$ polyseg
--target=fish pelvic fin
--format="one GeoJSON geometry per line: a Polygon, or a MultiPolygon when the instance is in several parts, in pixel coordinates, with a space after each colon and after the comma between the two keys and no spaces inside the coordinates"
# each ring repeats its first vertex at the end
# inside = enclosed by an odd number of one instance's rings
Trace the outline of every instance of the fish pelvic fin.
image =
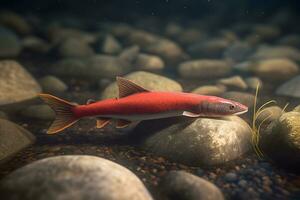
{"type": "Polygon", "coordinates": [[[71,126],[79,120],[75,117],[73,111],[74,107],[76,107],[76,105],[64,100],[49,94],[39,94],[39,97],[54,110],[56,114],[56,118],[52,124],[49,128],[47,132],[47,134],[55,134],[71,126]]]}

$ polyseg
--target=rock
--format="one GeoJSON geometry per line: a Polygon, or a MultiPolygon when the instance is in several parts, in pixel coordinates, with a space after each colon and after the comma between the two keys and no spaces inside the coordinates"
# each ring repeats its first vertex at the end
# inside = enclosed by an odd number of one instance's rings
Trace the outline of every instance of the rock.
{"type": "Polygon", "coordinates": [[[113,79],[117,76],[119,76],[128,73],[131,68],[131,63],[130,63],[126,60],[118,57],[106,55],[96,55],[91,57],[90,57],[86,60],[87,62],[86,64],[88,67],[89,72],[87,72],[89,78],[90,77],[95,79],[104,78],[113,78],[113,79]]]}
{"type": "Polygon", "coordinates": [[[222,200],[225,198],[219,188],[212,183],[206,180],[186,172],[182,171],[171,171],[164,177],[160,187],[163,189],[163,193],[170,199],[193,200],[222,200]]]}
{"type": "Polygon", "coordinates": [[[82,40],[75,38],[69,38],[67,39],[61,43],[58,50],[61,57],[86,57],[90,56],[94,54],[94,50],[90,47],[88,43],[82,40]]]}
{"type": "Polygon", "coordinates": [[[230,182],[234,182],[238,180],[238,178],[237,174],[233,172],[228,172],[230,173],[226,173],[224,177],[225,181],[230,182]]]}
{"type": "Polygon", "coordinates": [[[265,124],[268,124],[278,119],[284,112],[280,107],[276,106],[271,106],[262,110],[261,114],[257,117],[256,124],[258,125],[262,123],[264,121],[265,124]]]}
{"type": "Polygon", "coordinates": [[[258,84],[260,89],[261,88],[263,87],[263,84],[261,80],[257,77],[248,77],[250,78],[246,78],[245,81],[248,87],[249,88],[253,90],[256,90],[258,84]]]}
{"type": "Polygon", "coordinates": [[[280,35],[280,29],[278,27],[270,25],[264,24],[258,24],[253,27],[253,32],[264,40],[272,40],[278,38],[280,35]]]}
{"type": "Polygon", "coordinates": [[[15,171],[3,179],[0,185],[0,192],[1,196],[8,200],[21,200],[19,199],[28,200],[44,199],[51,200],[57,200],[62,199],[66,200],[77,199],[94,199],[117,200],[151,200],[152,198],[142,182],[129,170],[113,162],[102,158],[91,156],[58,156],[55,157],[43,159],[30,164],[15,171]]]}
{"type": "Polygon", "coordinates": [[[240,71],[251,72],[257,76],[263,79],[270,81],[281,81],[286,80],[296,75],[299,71],[298,66],[296,63],[288,59],[281,58],[278,58],[274,59],[269,59],[251,62],[249,63],[245,63],[244,67],[243,65],[235,68],[240,71]]]}
{"type": "Polygon", "coordinates": [[[219,60],[199,59],[201,60],[197,60],[187,61],[180,64],[178,70],[181,77],[186,78],[194,78],[207,79],[220,77],[225,76],[230,74],[232,69],[229,63],[223,60],[219,60]]]}
{"type": "Polygon", "coordinates": [[[261,46],[254,54],[252,57],[257,60],[258,59],[265,59],[280,58],[284,58],[292,60],[298,62],[300,61],[300,51],[297,49],[293,47],[287,46],[261,46]]]}
{"type": "Polygon", "coordinates": [[[109,32],[110,32],[115,36],[119,38],[120,37],[125,38],[123,37],[128,37],[131,32],[132,32],[132,27],[131,29],[130,25],[123,23],[118,23],[120,24],[115,24],[112,26],[110,28],[109,32]]]}
{"type": "Polygon", "coordinates": [[[144,48],[144,51],[150,54],[154,54],[160,56],[166,62],[169,64],[175,64],[185,59],[187,56],[179,46],[174,42],[170,40],[166,39],[160,39],[158,40],[150,45],[149,45],[144,48]]]}
{"type": "Polygon", "coordinates": [[[225,49],[223,55],[224,59],[231,59],[238,62],[245,60],[248,56],[249,57],[252,52],[252,49],[248,43],[242,42],[236,42],[232,44],[225,49]]]}
{"type": "Polygon", "coordinates": [[[201,86],[193,90],[192,93],[194,93],[202,95],[206,95],[219,96],[226,91],[226,87],[222,85],[203,85],[205,86],[201,86]]]}
{"type": "Polygon", "coordinates": [[[51,45],[47,43],[47,42],[40,38],[33,36],[27,36],[29,37],[25,37],[22,41],[22,45],[24,49],[39,53],[46,53],[50,51],[51,45]]]}
{"type": "Polygon", "coordinates": [[[277,88],[276,93],[277,95],[293,97],[300,98],[300,77],[299,75],[284,83],[280,86],[277,88]]]}
{"type": "Polygon", "coordinates": [[[228,91],[230,92],[226,92],[221,95],[224,98],[239,102],[249,107],[253,107],[254,99],[255,98],[254,95],[249,93],[244,92],[228,91]]]}
{"type": "Polygon", "coordinates": [[[178,24],[173,22],[169,22],[166,26],[165,29],[165,33],[167,36],[174,37],[178,36],[183,30],[183,28],[178,24]]]}
{"type": "Polygon", "coordinates": [[[0,163],[2,163],[6,161],[19,152],[28,146],[34,143],[35,139],[35,138],[30,132],[26,130],[22,127],[9,121],[4,119],[0,119],[0,139],[1,137],[0,144],[0,163]]]}
{"type": "Polygon", "coordinates": [[[126,48],[120,53],[119,58],[129,63],[130,63],[134,62],[137,58],[139,54],[140,50],[140,48],[138,46],[134,45],[135,46],[131,46],[127,48],[126,48]]]}
{"type": "Polygon", "coordinates": [[[277,162],[280,165],[293,169],[298,170],[300,166],[300,112],[288,112],[283,114],[282,114],[280,118],[269,125],[268,129],[265,132],[261,140],[261,142],[264,148],[264,152],[271,158],[277,162]]]}
{"type": "Polygon", "coordinates": [[[291,46],[297,48],[299,48],[300,46],[300,36],[295,34],[296,35],[292,34],[290,35],[288,35],[281,38],[278,42],[279,45],[284,46],[291,46]]]}
{"type": "Polygon", "coordinates": [[[165,65],[164,64],[163,60],[159,57],[154,55],[144,54],[142,54],[142,53],[138,55],[136,60],[134,64],[137,69],[140,70],[148,71],[153,72],[159,72],[163,70],[165,65]]]}
{"type": "Polygon", "coordinates": [[[232,77],[220,79],[216,82],[219,84],[222,84],[226,86],[227,88],[232,89],[240,89],[244,90],[248,88],[247,84],[245,82],[241,76],[232,76],[232,77]]]}
{"type": "Polygon", "coordinates": [[[140,133],[142,130],[144,138],[141,143],[142,148],[153,153],[174,161],[183,163],[194,166],[209,165],[207,166],[222,164],[226,162],[237,158],[248,151],[250,148],[251,129],[247,123],[237,116],[232,116],[224,118],[210,118],[184,119],[180,118],[175,121],[175,119],[160,119],[159,121],[145,122],[136,127],[135,132],[140,133]]]}
{"type": "Polygon", "coordinates": [[[6,113],[1,111],[0,112],[0,119],[8,119],[8,117],[6,113]]]}
{"type": "Polygon", "coordinates": [[[3,57],[1,58],[13,57],[18,56],[21,51],[21,44],[17,35],[10,31],[10,30],[0,27],[0,58],[3,57]]]}
{"type": "Polygon", "coordinates": [[[68,88],[68,86],[62,81],[56,77],[54,76],[48,75],[50,76],[46,76],[40,79],[39,82],[44,92],[47,93],[56,94],[61,93],[67,90],[68,88]]]}
{"type": "Polygon", "coordinates": [[[107,35],[104,40],[102,45],[102,49],[101,47],[103,53],[110,54],[116,54],[120,52],[121,52],[122,48],[121,44],[111,35],[107,35]]]}
{"type": "Polygon", "coordinates": [[[190,45],[203,40],[207,37],[206,36],[202,31],[195,29],[189,28],[191,29],[182,30],[182,31],[177,37],[178,42],[183,45],[190,45]]]}
{"type": "Polygon", "coordinates": [[[65,58],[53,64],[52,69],[53,73],[60,76],[75,78],[88,78],[89,76],[88,77],[89,72],[86,60],[78,58],[65,58]]]}
{"type": "Polygon", "coordinates": [[[79,41],[86,44],[83,45],[94,43],[97,39],[97,36],[94,35],[77,29],[69,28],[63,28],[58,26],[53,26],[48,28],[48,37],[51,42],[51,43],[55,45],[63,43],[65,40],[70,39],[74,39],[79,41]]]}
{"type": "Polygon", "coordinates": [[[141,48],[145,48],[149,45],[151,45],[157,42],[157,41],[161,38],[157,36],[148,32],[141,30],[132,30],[129,35],[128,38],[128,40],[130,44],[134,44],[140,46],[141,48]]]}
{"type": "MultiPolygon", "coordinates": [[[[124,77],[150,90],[167,91],[175,91],[179,92],[183,90],[180,84],[175,81],[163,76],[158,75],[148,72],[141,71],[137,71],[126,75],[124,77]]],[[[101,97],[103,99],[110,98],[114,98],[118,96],[118,89],[115,81],[103,90],[101,97]]]]}
{"type": "Polygon", "coordinates": [[[300,112],[300,105],[296,106],[293,110],[293,111],[298,112],[300,112]]]}
{"type": "Polygon", "coordinates": [[[3,105],[15,103],[31,99],[36,97],[42,91],[39,85],[36,81],[21,65],[14,61],[6,60],[0,62],[0,72],[1,70],[0,77],[0,105],[3,105]]]}
{"type": "Polygon", "coordinates": [[[205,58],[219,58],[227,47],[229,47],[230,43],[228,40],[221,38],[215,38],[202,42],[193,44],[188,47],[188,53],[194,57],[200,58],[198,57],[205,58]]]}
{"type": "Polygon", "coordinates": [[[15,13],[10,11],[1,11],[0,14],[0,24],[1,24],[15,31],[20,34],[27,34],[31,32],[31,28],[27,21],[22,18],[22,17],[15,13]]]}
{"type": "Polygon", "coordinates": [[[26,118],[29,118],[43,120],[48,120],[50,121],[55,119],[55,114],[53,110],[47,105],[33,105],[29,106],[21,111],[21,115],[26,118]]]}

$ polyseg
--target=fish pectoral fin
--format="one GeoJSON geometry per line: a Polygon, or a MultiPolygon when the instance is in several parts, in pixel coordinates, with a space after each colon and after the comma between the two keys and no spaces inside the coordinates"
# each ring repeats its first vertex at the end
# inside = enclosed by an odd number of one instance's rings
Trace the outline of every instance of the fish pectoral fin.
{"type": "Polygon", "coordinates": [[[182,115],[185,116],[194,118],[199,117],[202,115],[195,113],[187,111],[184,111],[182,115]]]}
{"type": "Polygon", "coordinates": [[[109,124],[110,120],[111,119],[101,118],[99,119],[97,119],[96,124],[96,128],[99,128],[100,129],[104,127],[109,124]]]}
{"type": "Polygon", "coordinates": [[[129,125],[133,123],[130,121],[125,120],[121,119],[118,119],[116,123],[116,128],[125,128],[129,126],[129,125]]]}

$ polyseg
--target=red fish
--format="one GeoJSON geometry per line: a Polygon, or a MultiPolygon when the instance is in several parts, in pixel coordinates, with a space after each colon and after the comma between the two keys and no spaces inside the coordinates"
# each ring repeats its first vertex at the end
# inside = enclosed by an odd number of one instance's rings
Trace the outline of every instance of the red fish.
{"type": "Polygon", "coordinates": [[[195,117],[217,117],[229,115],[238,115],[247,112],[248,108],[240,103],[214,96],[206,96],[189,93],[175,92],[168,92],[150,91],[124,78],[117,77],[117,82],[119,89],[119,98],[107,99],[98,102],[90,101],[85,105],[76,105],[48,94],[40,94],[40,97],[48,104],[49,104],[56,113],[56,118],[49,129],[47,133],[52,134],[57,133],[69,127],[82,118],[87,117],[97,117],[97,128],[103,128],[113,119],[117,119],[116,128],[124,128],[128,126],[132,123],[136,123],[140,121],[147,120],[165,118],[178,116],[195,117]]]}

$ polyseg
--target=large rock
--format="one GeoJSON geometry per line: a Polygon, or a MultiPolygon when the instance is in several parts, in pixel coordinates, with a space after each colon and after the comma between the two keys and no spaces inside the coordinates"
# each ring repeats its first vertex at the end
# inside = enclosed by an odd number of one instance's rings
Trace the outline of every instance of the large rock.
{"type": "Polygon", "coordinates": [[[247,43],[240,42],[236,42],[227,47],[223,53],[223,57],[226,59],[231,59],[235,61],[242,61],[246,59],[252,52],[252,50],[251,46],[247,43]]]}
{"type": "Polygon", "coordinates": [[[102,43],[102,45],[101,49],[103,53],[110,54],[116,54],[120,52],[121,52],[122,48],[121,44],[111,35],[107,35],[104,39],[102,43]]]}
{"type": "MultiPolygon", "coordinates": [[[[124,76],[124,77],[146,88],[150,90],[165,91],[173,91],[178,92],[182,91],[182,88],[180,84],[175,81],[163,76],[154,74],[149,72],[139,71],[128,74],[128,75],[124,76]]],[[[118,96],[118,90],[116,82],[114,82],[105,88],[101,96],[103,100],[104,99],[109,98],[114,98],[118,96]]]]}
{"type": "Polygon", "coordinates": [[[202,95],[206,95],[219,96],[226,91],[226,87],[222,85],[204,85],[199,87],[198,87],[193,90],[192,93],[194,93],[202,95]]]}
{"type": "Polygon", "coordinates": [[[83,40],[82,40],[75,38],[68,38],[61,43],[58,50],[61,57],[87,57],[93,55],[94,53],[93,49],[90,47],[88,43],[83,40]]]}
{"type": "Polygon", "coordinates": [[[269,125],[267,129],[263,132],[263,136],[261,140],[261,143],[264,148],[266,154],[273,159],[280,165],[297,170],[299,170],[300,166],[300,113],[293,111],[294,112],[289,112],[282,114],[280,118],[269,125]]]}
{"type": "Polygon", "coordinates": [[[1,163],[6,161],[17,153],[31,144],[35,141],[35,138],[31,133],[20,126],[4,119],[0,119],[0,139],[1,137],[0,144],[0,163],[1,163]]]}
{"type": "Polygon", "coordinates": [[[284,58],[299,62],[300,60],[300,51],[297,49],[293,47],[287,46],[261,46],[254,54],[252,57],[255,59],[263,59],[280,58],[284,58]]]}
{"type": "Polygon", "coordinates": [[[276,94],[279,95],[293,97],[300,98],[300,76],[297,76],[283,84],[276,90],[276,94]]]}
{"type": "Polygon", "coordinates": [[[292,61],[288,59],[266,59],[268,60],[263,60],[257,63],[252,67],[252,71],[258,76],[264,79],[275,80],[286,80],[294,76],[298,73],[299,69],[297,64],[292,61]]]}
{"type": "Polygon", "coordinates": [[[178,70],[181,77],[186,78],[196,78],[207,79],[221,77],[230,74],[232,68],[231,67],[230,63],[229,63],[224,60],[219,60],[199,59],[201,60],[197,60],[187,61],[180,64],[178,70]]]}
{"type": "Polygon", "coordinates": [[[68,86],[62,81],[56,77],[54,76],[49,75],[40,79],[39,82],[44,92],[47,93],[55,94],[65,92],[68,88],[68,86]]]}
{"type": "Polygon", "coordinates": [[[1,84],[0,91],[0,105],[4,105],[8,104],[15,103],[34,98],[42,91],[39,85],[33,77],[20,65],[16,62],[7,60],[0,62],[0,86],[1,84]]]}
{"type": "Polygon", "coordinates": [[[54,120],[55,118],[55,114],[53,110],[47,105],[31,105],[22,110],[20,114],[24,117],[27,118],[31,119],[46,120],[54,120]]]}
{"type": "Polygon", "coordinates": [[[237,158],[248,151],[250,148],[251,129],[245,121],[235,115],[230,117],[222,118],[207,118],[189,119],[185,118],[173,119],[166,119],[149,122],[145,122],[135,129],[136,133],[143,132],[143,135],[148,136],[146,139],[142,140],[141,147],[146,150],[165,157],[171,160],[195,166],[210,165],[222,164],[226,162],[237,158]]]}
{"type": "Polygon", "coordinates": [[[208,181],[189,173],[182,171],[170,171],[163,179],[161,185],[163,192],[169,199],[192,200],[224,200],[224,197],[222,193],[219,188],[212,183],[208,181]]]}
{"type": "Polygon", "coordinates": [[[42,199],[53,200],[90,199],[109,200],[151,200],[152,198],[142,182],[129,170],[113,162],[102,158],[90,156],[59,156],[40,160],[26,166],[15,171],[2,180],[0,184],[0,193],[3,198],[7,200],[38,200],[42,199]]]}
{"type": "Polygon", "coordinates": [[[31,32],[31,28],[29,24],[24,18],[13,12],[9,11],[1,11],[0,14],[0,24],[1,24],[15,31],[20,34],[27,34],[31,32]]]}
{"type": "Polygon", "coordinates": [[[241,76],[231,76],[233,77],[223,78],[218,80],[217,83],[220,84],[224,85],[229,89],[239,89],[244,90],[248,88],[246,87],[248,87],[246,83],[241,76]]]}
{"type": "Polygon", "coordinates": [[[17,35],[9,30],[4,28],[0,27],[0,57],[5,58],[10,57],[14,57],[18,55],[21,51],[21,44],[19,39],[17,35]]]}
{"type": "Polygon", "coordinates": [[[163,60],[159,57],[154,55],[144,54],[139,54],[136,59],[135,64],[134,62],[135,67],[139,70],[143,70],[153,72],[157,72],[162,71],[165,65],[164,64],[163,60]]]}

